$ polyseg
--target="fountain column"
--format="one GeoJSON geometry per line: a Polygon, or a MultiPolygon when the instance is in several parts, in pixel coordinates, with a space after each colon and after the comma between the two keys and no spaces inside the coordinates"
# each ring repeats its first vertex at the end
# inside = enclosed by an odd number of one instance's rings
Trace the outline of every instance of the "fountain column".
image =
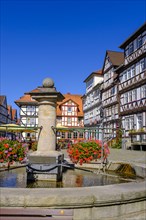
{"type": "Polygon", "coordinates": [[[64,159],[64,155],[60,152],[56,151],[56,135],[52,127],[56,127],[56,111],[57,101],[61,101],[65,98],[64,97],[61,93],[56,91],[53,80],[49,78],[45,78],[43,82],[42,87],[39,87],[29,93],[33,99],[35,99],[38,103],[38,125],[41,129],[39,133],[37,151],[31,153],[28,157],[29,162],[27,168],[28,180],[36,180],[34,179],[41,180],[57,180],[55,181],[61,180],[62,176],[62,168],[60,165],[64,159]]]}

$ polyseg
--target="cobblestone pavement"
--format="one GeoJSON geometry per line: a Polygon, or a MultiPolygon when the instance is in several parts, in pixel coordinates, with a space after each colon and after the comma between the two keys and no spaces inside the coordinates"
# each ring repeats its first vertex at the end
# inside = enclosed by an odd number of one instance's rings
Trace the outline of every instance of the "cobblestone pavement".
{"type": "Polygon", "coordinates": [[[128,162],[141,163],[146,165],[146,151],[134,150],[130,150],[116,149],[112,149],[111,147],[110,151],[109,160],[114,161],[124,161],[128,162]]]}
{"type": "MultiPolygon", "coordinates": [[[[121,161],[134,163],[145,164],[146,166],[146,151],[134,150],[128,150],[118,149],[114,149],[110,148],[110,154],[108,158],[109,161],[121,161]]],[[[64,157],[67,158],[68,156],[67,152],[64,148],[62,151],[64,153],[64,157]]]]}

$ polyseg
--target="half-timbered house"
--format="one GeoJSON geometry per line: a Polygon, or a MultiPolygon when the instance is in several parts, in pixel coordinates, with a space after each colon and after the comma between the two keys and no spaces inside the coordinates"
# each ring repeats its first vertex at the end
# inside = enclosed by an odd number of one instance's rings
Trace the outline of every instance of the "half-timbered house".
{"type": "Polygon", "coordinates": [[[124,62],[122,66],[118,69],[119,75],[119,83],[120,105],[120,114],[122,122],[122,125],[125,130],[125,137],[128,141],[130,137],[129,136],[130,133],[133,133],[132,137],[134,138],[136,145],[140,145],[146,141],[146,137],[145,133],[146,129],[146,23],[145,23],[135,32],[124,42],[119,47],[124,50],[124,62]],[[140,132],[143,132],[143,135],[140,135],[140,132]]]}

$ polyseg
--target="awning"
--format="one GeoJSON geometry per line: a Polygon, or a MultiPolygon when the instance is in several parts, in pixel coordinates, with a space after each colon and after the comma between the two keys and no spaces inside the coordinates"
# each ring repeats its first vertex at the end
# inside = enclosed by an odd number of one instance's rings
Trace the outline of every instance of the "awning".
{"type": "Polygon", "coordinates": [[[0,125],[0,131],[11,132],[16,133],[16,132],[20,133],[25,132],[34,133],[32,132],[37,132],[38,128],[36,127],[25,127],[14,124],[2,124],[4,125],[0,125]]]}

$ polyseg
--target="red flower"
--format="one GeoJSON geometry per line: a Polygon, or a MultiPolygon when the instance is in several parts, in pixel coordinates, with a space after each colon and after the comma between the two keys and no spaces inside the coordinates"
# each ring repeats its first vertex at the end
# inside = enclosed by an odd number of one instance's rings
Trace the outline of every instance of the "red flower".
{"type": "Polygon", "coordinates": [[[19,160],[20,161],[22,161],[24,159],[20,157],[19,160]]]}
{"type": "MultiPolygon", "coordinates": [[[[81,166],[84,163],[88,163],[93,160],[99,158],[101,158],[102,146],[102,142],[98,140],[91,140],[89,141],[79,142],[70,146],[67,152],[68,152],[69,156],[73,163],[79,163],[81,166]]],[[[108,146],[106,144],[104,147],[103,154],[104,158],[106,158],[109,152],[107,152],[107,150],[108,146]]]]}
{"type": "Polygon", "coordinates": [[[5,149],[6,148],[9,148],[9,145],[8,144],[4,144],[5,149]]]}

